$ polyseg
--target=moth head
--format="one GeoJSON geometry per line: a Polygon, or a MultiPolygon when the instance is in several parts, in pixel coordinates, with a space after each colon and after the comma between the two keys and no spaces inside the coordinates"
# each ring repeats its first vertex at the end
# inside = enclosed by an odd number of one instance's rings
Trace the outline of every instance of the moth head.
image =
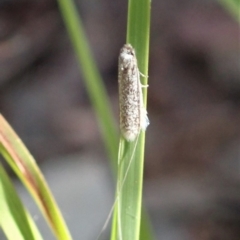
{"type": "Polygon", "coordinates": [[[136,64],[135,63],[136,56],[135,58],[135,52],[133,48],[130,44],[125,44],[121,50],[120,51],[119,61],[120,61],[122,69],[123,70],[131,67],[132,64],[136,64]]]}

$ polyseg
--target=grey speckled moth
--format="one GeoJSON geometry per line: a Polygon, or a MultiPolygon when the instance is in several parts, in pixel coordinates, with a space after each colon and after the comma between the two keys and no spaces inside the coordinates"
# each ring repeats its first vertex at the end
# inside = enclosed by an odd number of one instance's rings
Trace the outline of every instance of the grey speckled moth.
{"type": "Polygon", "coordinates": [[[133,47],[129,44],[125,44],[120,51],[119,60],[119,70],[118,74],[119,92],[120,118],[120,128],[122,136],[128,141],[134,141],[142,129],[144,131],[149,124],[149,122],[146,111],[143,105],[142,87],[143,87],[140,81],[140,73],[138,68],[136,56],[133,47]]]}

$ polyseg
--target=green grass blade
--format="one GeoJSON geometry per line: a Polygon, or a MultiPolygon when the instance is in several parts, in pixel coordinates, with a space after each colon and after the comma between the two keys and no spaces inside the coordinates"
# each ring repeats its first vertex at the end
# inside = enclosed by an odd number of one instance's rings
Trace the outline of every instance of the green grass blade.
{"type": "Polygon", "coordinates": [[[1,165],[0,166],[0,224],[5,234],[9,240],[24,240],[28,239],[35,240],[43,240],[34,222],[28,213],[25,209],[21,201],[18,196],[18,195],[9,178],[1,165]]]}
{"type": "Polygon", "coordinates": [[[127,239],[138,240],[140,233],[141,212],[142,198],[142,178],[143,168],[139,161],[140,160],[139,155],[140,157],[139,151],[136,147],[140,138],[138,138],[135,142],[131,143],[127,143],[122,138],[121,142],[122,148],[121,161],[119,165],[118,186],[119,197],[118,204],[118,219],[117,223],[118,231],[118,240],[127,239]]]}
{"type": "MultiPolygon", "coordinates": [[[[116,170],[117,148],[117,133],[112,112],[110,110],[110,106],[108,98],[98,71],[90,50],[80,17],[79,17],[73,0],[58,0],[59,6],[67,29],[75,51],[79,64],[81,68],[88,93],[96,113],[106,147],[115,170],[116,170]]],[[[145,42],[147,33],[149,39],[149,30],[144,33],[147,28],[146,27],[149,23],[149,21],[147,25],[145,18],[144,23],[144,31],[142,28],[142,32],[145,40],[142,41],[142,44],[146,44],[143,50],[140,45],[135,44],[134,47],[139,51],[140,55],[148,56],[148,43],[145,42]]],[[[148,57],[143,61],[140,60],[140,71],[143,73],[147,73],[148,57]]],[[[144,232],[150,232],[148,227],[146,227],[144,232]]],[[[150,16],[150,11],[147,7],[148,17],[150,16]]],[[[114,233],[114,229],[111,235],[115,235],[114,233]]],[[[117,214],[114,214],[114,220],[117,214]]],[[[146,95],[145,93],[144,99],[146,99],[146,95]]],[[[113,224],[113,230],[115,227],[113,224]]]]}
{"type": "MultiPolygon", "coordinates": [[[[142,194],[143,173],[144,157],[145,133],[142,131],[137,140],[133,142],[127,142],[123,139],[120,140],[119,149],[118,192],[118,205],[115,214],[116,218],[115,221],[117,225],[113,229],[118,228],[117,232],[112,233],[112,240],[120,239],[139,240],[140,238],[140,225],[143,229],[142,238],[147,235],[150,239],[154,239],[150,232],[147,224],[141,224],[142,194]]],[[[149,42],[150,28],[150,0],[130,0],[128,7],[127,43],[130,43],[135,49],[138,62],[138,66],[141,73],[146,76],[148,75],[149,42]]],[[[143,90],[144,103],[146,107],[146,97],[147,99],[146,87],[143,90]]],[[[147,77],[142,78],[141,83],[146,86],[147,83],[147,77]]]]}
{"type": "Polygon", "coordinates": [[[230,13],[238,22],[239,24],[240,22],[240,1],[238,0],[219,0],[219,1],[230,13]]]}
{"type": "Polygon", "coordinates": [[[66,240],[71,240],[71,237],[63,218],[53,197],[42,174],[37,166],[35,161],[31,155],[22,142],[3,117],[0,114],[0,152],[11,167],[24,184],[35,200],[52,230],[55,235],[57,239],[66,240]]]}
{"type": "Polygon", "coordinates": [[[91,102],[96,114],[100,128],[110,159],[115,170],[116,170],[117,148],[118,143],[117,132],[115,122],[113,115],[111,111],[109,100],[104,86],[95,62],[89,47],[88,42],[86,38],[81,20],[78,14],[75,6],[72,0],[58,0],[61,12],[63,17],[73,46],[76,54],[77,59],[82,70],[83,75],[85,83],[91,102]]]}

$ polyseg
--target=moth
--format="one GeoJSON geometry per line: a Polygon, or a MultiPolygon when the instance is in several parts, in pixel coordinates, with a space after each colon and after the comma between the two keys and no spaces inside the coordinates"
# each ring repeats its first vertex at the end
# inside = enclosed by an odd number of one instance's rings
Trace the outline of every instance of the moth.
{"type": "Polygon", "coordinates": [[[119,62],[118,76],[119,92],[119,97],[120,119],[120,130],[123,137],[128,141],[134,141],[139,134],[141,130],[145,130],[149,124],[149,122],[146,109],[144,107],[143,102],[142,87],[146,87],[140,83],[140,71],[139,71],[135,52],[134,48],[130,44],[126,44],[120,49],[119,62]]]}

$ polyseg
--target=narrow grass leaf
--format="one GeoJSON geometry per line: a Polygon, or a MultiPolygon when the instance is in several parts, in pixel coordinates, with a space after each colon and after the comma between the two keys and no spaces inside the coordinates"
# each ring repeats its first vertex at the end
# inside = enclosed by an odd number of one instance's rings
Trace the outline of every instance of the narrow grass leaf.
{"type": "Polygon", "coordinates": [[[14,171],[26,187],[31,194],[35,200],[52,230],[55,235],[57,239],[66,240],[70,240],[71,238],[70,234],[58,207],[43,176],[34,159],[29,152],[20,139],[13,130],[1,114],[0,117],[0,152],[4,158],[14,171]]]}
{"type": "Polygon", "coordinates": [[[5,234],[9,240],[24,240],[28,239],[35,240],[43,240],[34,222],[27,211],[25,209],[21,201],[18,196],[18,195],[7,174],[0,164],[0,224],[5,234]]]}
{"type": "MultiPolygon", "coordinates": [[[[115,210],[116,220],[112,223],[118,225],[113,229],[117,228],[117,234],[112,232],[112,240],[120,239],[133,240],[140,240],[140,225],[143,229],[142,237],[146,236],[147,231],[148,233],[149,239],[153,239],[147,224],[141,224],[142,194],[143,173],[144,157],[145,134],[142,130],[140,134],[136,140],[132,142],[128,142],[123,139],[120,140],[119,149],[119,160],[118,185],[119,199],[117,208],[115,210]]],[[[148,72],[149,38],[150,34],[150,0],[129,0],[128,9],[127,43],[130,43],[135,49],[138,63],[138,67],[142,75],[147,76],[148,72]]],[[[143,98],[144,106],[146,106],[146,87],[143,90],[143,98]]],[[[142,85],[147,85],[147,77],[141,77],[141,81],[142,85]]]]}

